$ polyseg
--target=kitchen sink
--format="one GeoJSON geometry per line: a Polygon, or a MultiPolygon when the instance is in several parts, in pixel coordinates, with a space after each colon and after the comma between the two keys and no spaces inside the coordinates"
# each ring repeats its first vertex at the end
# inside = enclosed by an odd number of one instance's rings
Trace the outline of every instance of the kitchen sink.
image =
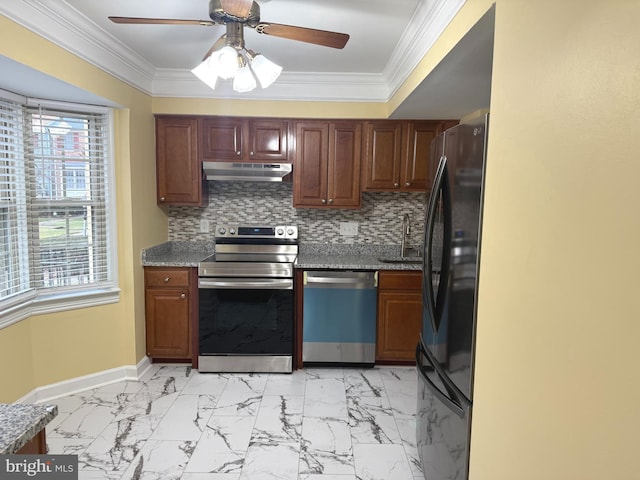
{"type": "Polygon", "coordinates": [[[410,264],[422,264],[422,258],[413,256],[411,257],[379,257],[378,260],[382,263],[393,263],[397,264],[401,263],[410,264]]]}

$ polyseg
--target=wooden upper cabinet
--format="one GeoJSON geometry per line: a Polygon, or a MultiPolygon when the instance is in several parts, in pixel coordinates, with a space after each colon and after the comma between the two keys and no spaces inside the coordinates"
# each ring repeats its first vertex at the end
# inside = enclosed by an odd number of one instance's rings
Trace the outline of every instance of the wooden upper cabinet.
{"type": "Polygon", "coordinates": [[[198,148],[198,121],[197,117],[175,116],[156,116],[156,163],[157,201],[159,205],[183,205],[202,206],[207,203],[208,197],[206,184],[203,180],[201,164],[198,148]]]}
{"type": "Polygon", "coordinates": [[[365,152],[362,173],[363,190],[394,190],[400,188],[400,179],[402,147],[402,123],[397,121],[377,121],[365,123],[365,152]]]}
{"type": "Polygon", "coordinates": [[[202,122],[201,149],[203,159],[211,161],[221,161],[254,162],[258,163],[267,162],[288,162],[289,124],[287,120],[231,117],[203,117],[202,122]]]}
{"type": "Polygon", "coordinates": [[[368,122],[366,128],[365,158],[363,169],[363,190],[382,191],[388,190],[401,191],[424,191],[430,188],[433,178],[430,155],[432,141],[440,132],[458,122],[452,121],[430,120],[417,121],[384,121],[368,122]]]}
{"type": "Polygon", "coordinates": [[[295,122],[296,156],[294,171],[293,200],[294,207],[359,208],[361,201],[359,177],[362,137],[362,125],[357,122],[295,122]]]}

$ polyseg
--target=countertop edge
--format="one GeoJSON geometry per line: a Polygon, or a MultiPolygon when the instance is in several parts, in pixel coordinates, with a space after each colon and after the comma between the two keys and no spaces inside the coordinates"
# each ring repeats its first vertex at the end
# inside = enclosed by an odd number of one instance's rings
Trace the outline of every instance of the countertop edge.
{"type": "Polygon", "coordinates": [[[17,452],[31,440],[53,420],[58,415],[58,407],[52,404],[44,405],[6,404],[0,405],[0,454],[13,454],[17,452]]]}

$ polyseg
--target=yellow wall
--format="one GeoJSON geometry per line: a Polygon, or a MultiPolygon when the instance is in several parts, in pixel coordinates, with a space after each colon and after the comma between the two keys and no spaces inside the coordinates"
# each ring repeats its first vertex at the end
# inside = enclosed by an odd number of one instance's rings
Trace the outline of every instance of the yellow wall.
{"type": "MultiPolygon", "coordinates": [[[[470,480],[640,479],[637,457],[640,426],[640,362],[637,356],[640,333],[640,298],[638,291],[640,228],[640,159],[640,2],[628,0],[607,1],[497,0],[496,25],[478,318],[476,368],[470,480]]],[[[486,3],[469,0],[470,7],[486,3]]]]}
{"type": "Polygon", "coordinates": [[[165,241],[167,236],[167,219],[165,214],[155,206],[155,182],[154,131],[150,97],[127,85],[3,17],[0,17],[0,54],[123,106],[116,114],[116,136],[115,140],[118,264],[121,293],[120,303],[52,314],[35,316],[0,330],[0,377],[3,381],[0,391],[0,402],[11,402],[40,386],[125,365],[133,365],[144,357],[144,300],[140,249],[165,241]]]}

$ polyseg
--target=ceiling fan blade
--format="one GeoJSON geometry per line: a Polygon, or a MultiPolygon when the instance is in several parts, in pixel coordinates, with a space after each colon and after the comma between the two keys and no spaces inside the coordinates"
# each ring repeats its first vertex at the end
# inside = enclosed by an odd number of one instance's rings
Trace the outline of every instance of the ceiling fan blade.
{"type": "Polygon", "coordinates": [[[119,24],[152,24],[175,25],[191,25],[212,26],[216,24],[213,21],[209,20],[197,20],[175,19],[146,18],[136,17],[125,17],[109,16],[108,18],[113,22],[119,24]]]}
{"type": "Polygon", "coordinates": [[[272,23],[265,23],[261,22],[255,28],[258,33],[280,37],[334,48],[343,49],[350,37],[348,34],[319,30],[303,27],[272,23]]]}
{"type": "Polygon", "coordinates": [[[251,8],[253,4],[253,0],[220,0],[221,5],[223,9],[228,15],[242,19],[248,19],[251,8]]]}
{"type": "Polygon", "coordinates": [[[213,45],[207,52],[203,58],[203,62],[204,61],[215,51],[221,48],[226,42],[227,35],[223,34],[213,45]]]}

